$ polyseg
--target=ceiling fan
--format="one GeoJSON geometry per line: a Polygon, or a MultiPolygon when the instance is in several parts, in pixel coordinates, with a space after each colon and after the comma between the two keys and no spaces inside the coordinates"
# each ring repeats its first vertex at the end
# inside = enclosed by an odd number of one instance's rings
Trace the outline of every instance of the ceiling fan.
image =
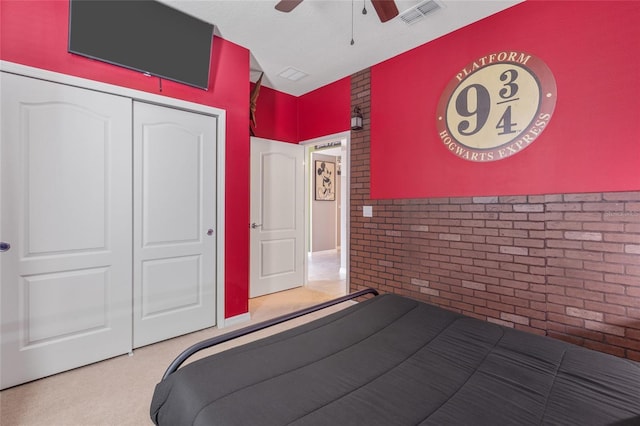
{"type": "MultiPolygon", "coordinates": [[[[371,1],[378,16],[383,23],[397,16],[399,12],[394,0],[371,0],[371,1]]],[[[275,7],[276,10],[287,13],[291,11],[300,4],[304,0],[280,0],[275,7]]]]}

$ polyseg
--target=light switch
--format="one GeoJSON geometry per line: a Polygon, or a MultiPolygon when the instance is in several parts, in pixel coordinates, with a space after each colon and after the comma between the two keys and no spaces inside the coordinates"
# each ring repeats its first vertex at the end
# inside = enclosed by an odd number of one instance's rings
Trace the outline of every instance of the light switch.
{"type": "Polygon", "coordinates": [[[363,206],[363,217],[373,217],[373,210],[372,206],[363,206]]]}

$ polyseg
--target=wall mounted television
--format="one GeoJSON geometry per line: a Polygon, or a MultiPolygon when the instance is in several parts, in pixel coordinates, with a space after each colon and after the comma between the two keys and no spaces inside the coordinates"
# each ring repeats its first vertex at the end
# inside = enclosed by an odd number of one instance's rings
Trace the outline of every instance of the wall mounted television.
{"type": "Polygon", "coordinates": [[[208,90],[211,50],[213,39],[213,25],[153,0],[70,0],[68,52],[135,70],[155,76],[208,90]]]}

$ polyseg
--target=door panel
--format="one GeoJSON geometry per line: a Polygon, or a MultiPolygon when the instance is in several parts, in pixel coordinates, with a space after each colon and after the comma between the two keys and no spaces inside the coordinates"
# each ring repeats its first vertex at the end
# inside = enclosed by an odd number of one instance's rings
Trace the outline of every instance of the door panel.
{"type": "Polygon", "coordinates": [[[79,135],[105,135],[106,117],[98,115],[89,109],[61,102],[44,102],[22,106],[22,116],[28,120],[29,136],[26,140],[25,153],[27,166],[25,185],[29,188],[27,203],[28,214],[26,226],[28,236],[25,255],[46,254],[69,251],[105,249],[105,212],[107,197],[106,166],[104,154],[108,140],[104,137],[86,138],[79,135]],[[77,123],[73,128],[63,127],[59,123],[77,123]],[[74,167],[60,167],[64,164],[74,164],[74,167]],[[51,161],[54,157],[59,161],[51,161]]]}
{"type": "Polygon", "coordinates": [[[197,255],[167,259],[149,260],[143,263],[142,278],[142,319],[187,308],[196,307],[202,302],[200,296],[199,276],[201,256],[197,255]]]}
{"type": "Polygon", "coordinates": [[[108,328],[108,320],[105,309],[108,304],[106,297],[108,286],[108,276],[106,268],[97,268],[92,270],[74,271],[38,275],[25,277],[21,287],[24,313],[21,317],[25,318],[25,332],[24,347],[28,348],[41,343],[69,337],[92,330],[104,330],[108,328]]]}
{"type": "Polygon", "coordinates": [[[162,123],[152,124],[146,123],[142,142],[143,194],[143,247],[183,243],[197,243],[201,240],[200,231],[201,197],[202,185],[201,181],[202,144],[201,135],[192,133],[171,123],[162,123]]]}
{"type": "Polygon", "coordinates": [[[134,348],[215,325],[215,256],[215,198],[216,130],[217,118],[155,105],[135,102],[134,110],[134,348]]]}
{"type": "Polygon", "coordinates": [[[131,163],[131,101],[125,98],[9,74],[1,72],[2,102],[0,213],[0,240],[11,243],[11,250],[0,253],[1,344],[0,358],[0,386],[4,388],[127,352],[131,349],[131,163]]]}
{"type": "Polygon", "coordinates": [[[296,256],[296,243],[295,239],[285,239],[262,241],[260,247],[260,276],[265,279],[274,276],[285,274],[296,273],[295,261],[296,256]]]}
{"type": "Polygon", "coordinates": [[[303,285],[304,261],[304,147],[296,145],[257,138],[251,138],[251,217],[255,226],[251,229],[250,296],[254,297],[301,286],[303,285]]]}

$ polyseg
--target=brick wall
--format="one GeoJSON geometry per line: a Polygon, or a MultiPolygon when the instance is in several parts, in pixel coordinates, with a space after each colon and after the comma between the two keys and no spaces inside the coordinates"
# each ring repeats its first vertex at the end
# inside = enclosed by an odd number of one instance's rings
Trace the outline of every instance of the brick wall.
{"type": "Polygon", "coordinates": [[[623,357],[640,360],[640,192],[536,195],[385,200],[370,200],[369,195],[369,69],[352,75],[352,107],[358,105],[364,113],[365,129],[351,133],[351,194],[350,281],[352,290],[368,287],[404,295],[485,320],[539,334],[544,334],[623,357]],[[362,217],[363,205],[373,206],[373,218],[362,217]]]}

